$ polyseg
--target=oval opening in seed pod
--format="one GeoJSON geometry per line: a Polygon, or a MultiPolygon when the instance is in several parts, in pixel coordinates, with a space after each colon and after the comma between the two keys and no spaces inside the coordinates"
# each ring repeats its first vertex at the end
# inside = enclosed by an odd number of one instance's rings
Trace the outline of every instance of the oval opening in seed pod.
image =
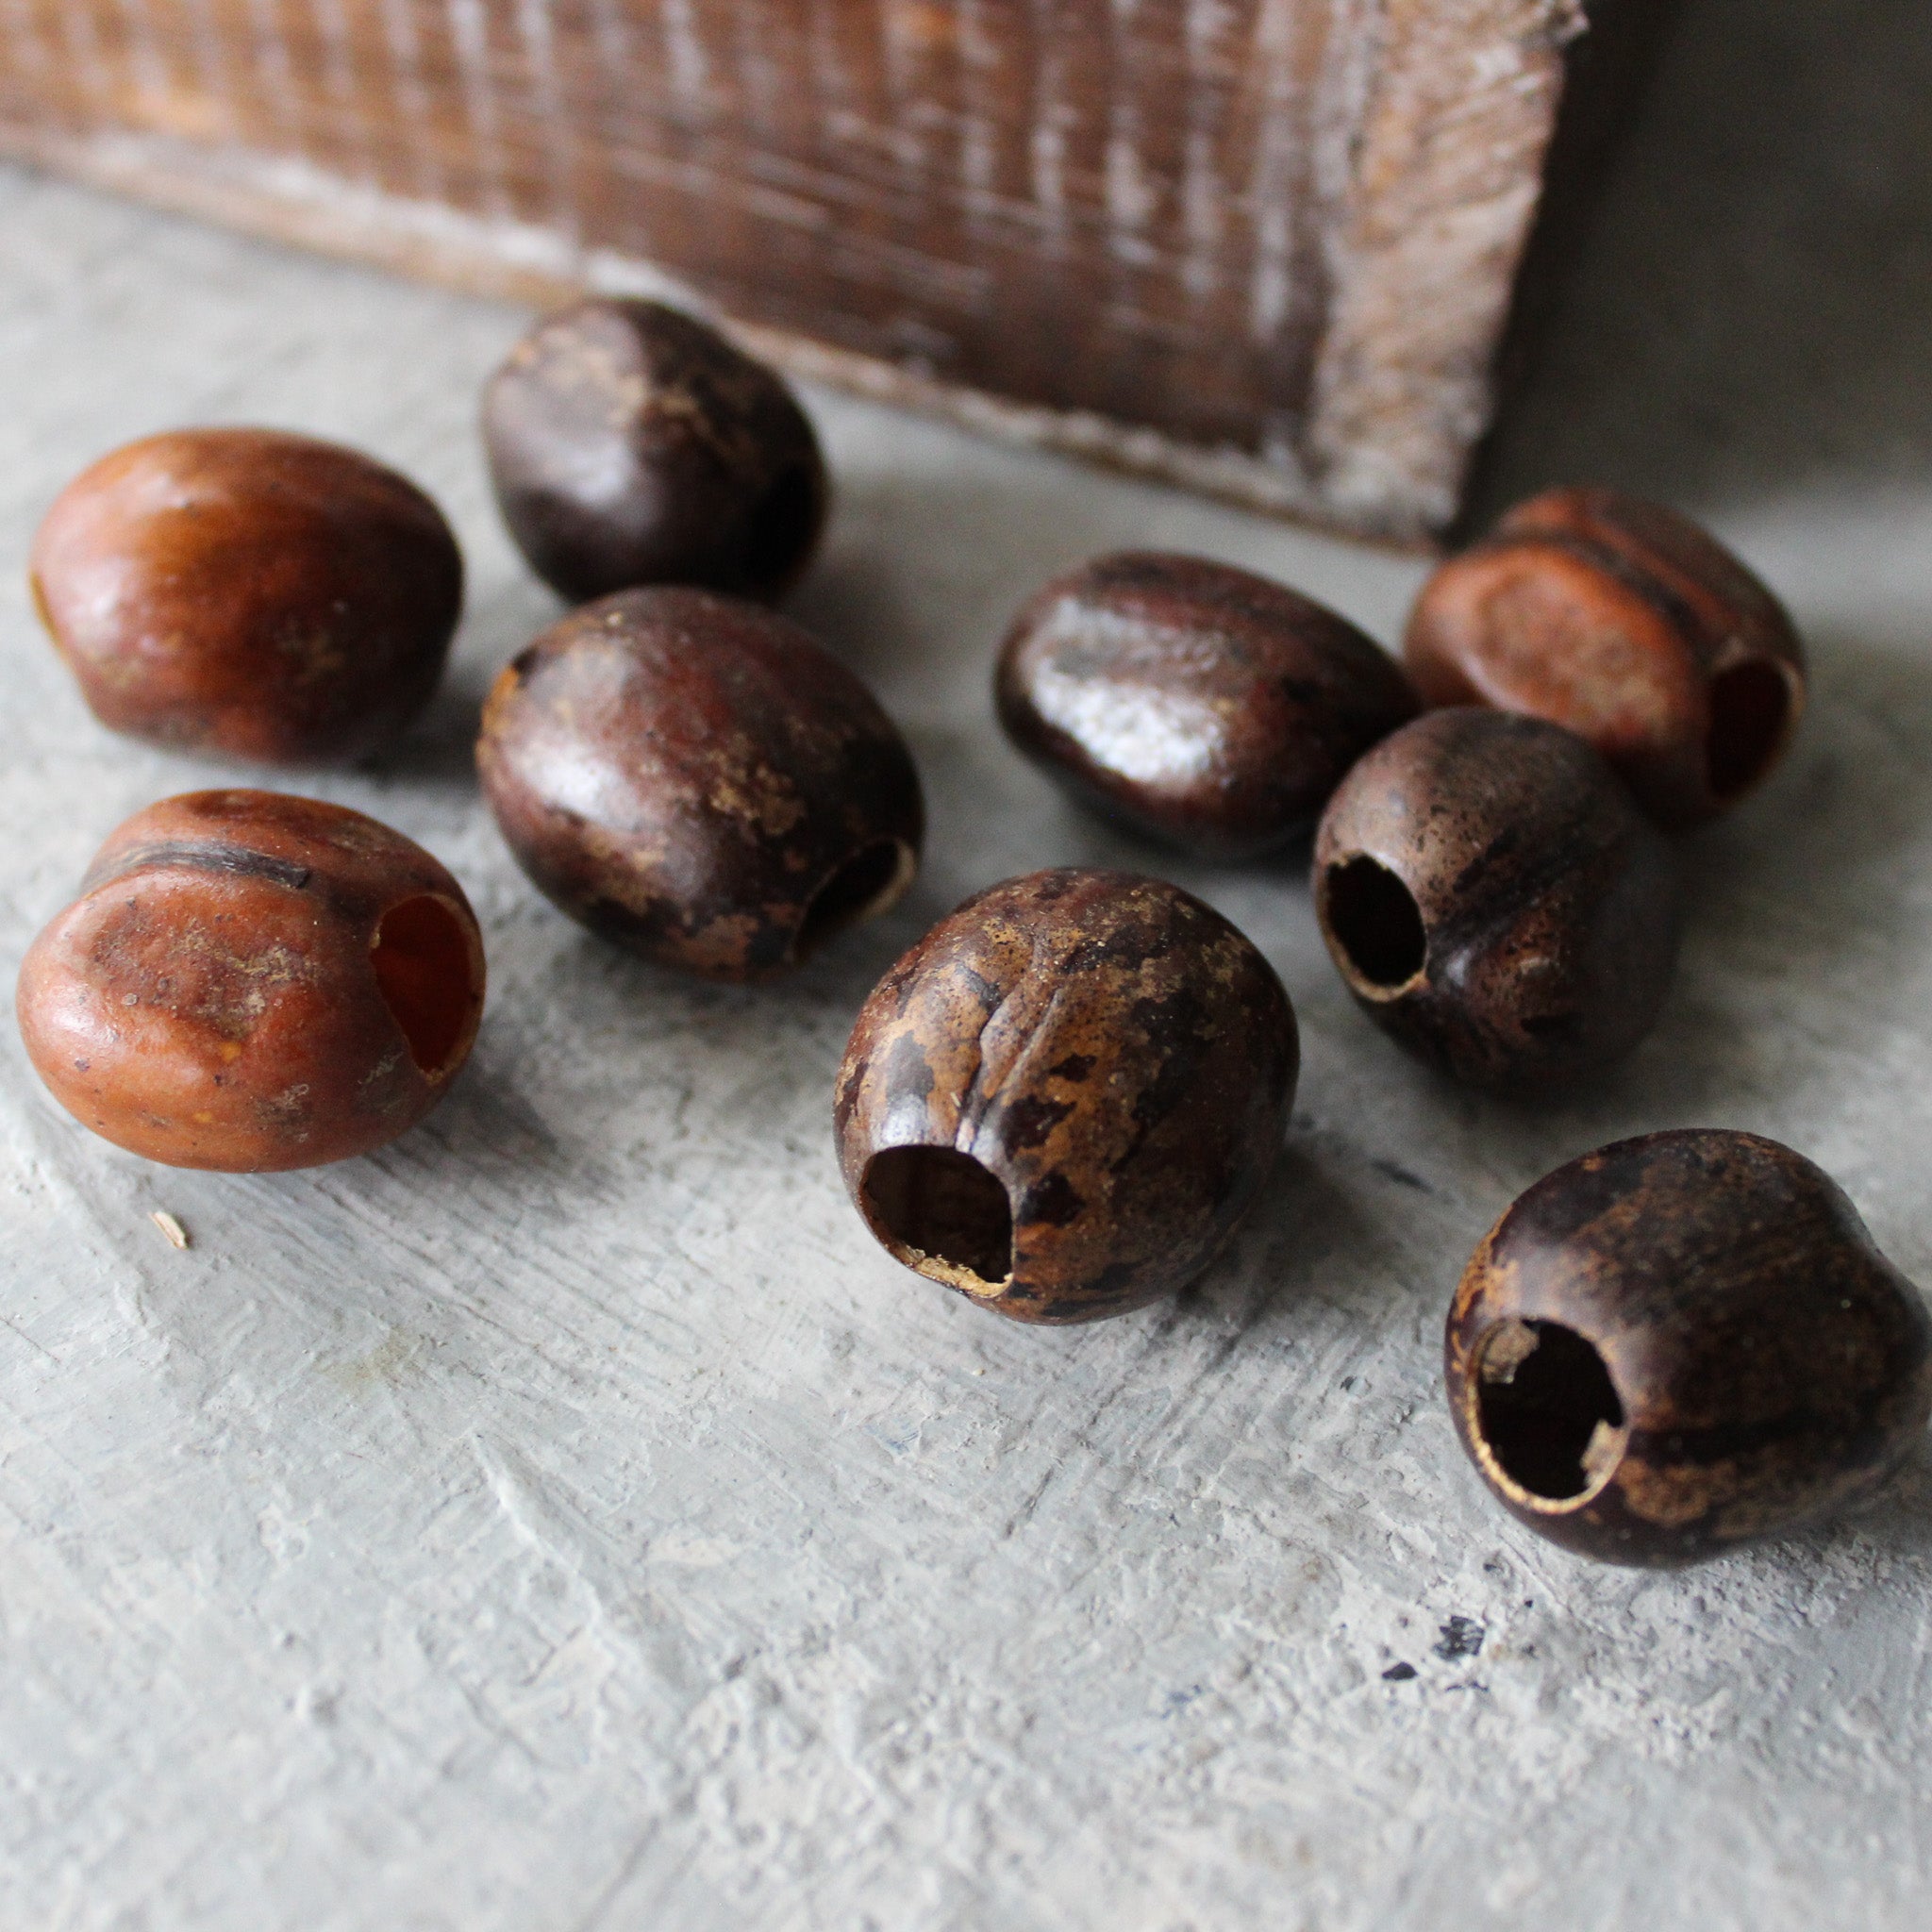
{"type": "Polygon", "coordinates": [[[1329,866],[1324,881],[1328,927],[1357,976],[1372,989],[1397,991],[1422,972],[1426,958],[1426,932],[1414,898],[1398,875],[1370,857],[1360,856],[1329,866]]]}
{"type": "Polygon", "coordinates": [[[1791,696],[1789,681],[1777,664],[1754,659],[1719,674],[1710,686],[1707,758],[1707,778],[1714,798],[1727,802],[1746,791],[1765,773],[1783,746],[1790,721],[1791,696]]]}
{"type": "Polygon", "coordinates": [[[889,839],[865,845],[828,877],[808,904],[793,942],[793,956],[801,960],[838,933],[886,908],[909,879],[913,860],[907,847],[889,839]]]}
{"type": "Polygon", "coordinates": [[[1624,1410],[1598,1349],[1574,1330],[1550,1321],[1508,1320],[1491,1329],[1479,1345],[1474,1379],[1475,1433],[1503,1479],[1534,1505],[1577,1507],[1591,1500],[1613,1474],[1627,1441],[1624,1410]]]}
{"type": "Polygon", "coordinates": [[[778,583],[787,577],[813,537],[817,512],[817,491],[813,473],[805,465],[793,465],[782,471],[755,505],[747,524],[743,562],[746,580],[754,584],[778,583]]]}
{"type": "Polygon", "coordinates": [[[862,1180],[863,1201],[869,1216],[897,1258],[924,1275],[973,1293],[993,1293],[1010,1279],[1013,1264],[1011,1207],[1005,1188],[978,1160],[950,1148],[902,1145],[883,1150],[869,1160],[862,1180]]]}
{"type": "Polygon", "coordinates": [[[381,916],[372,945],[372,961],[382,998],[404,1034],[412,1060],[426,1078],[437,1080],[451,1071],[465,1043],[478,991],[474,959],[464,928],[454,912],[439,898],[425,894],[400,902],[381,916]]]}

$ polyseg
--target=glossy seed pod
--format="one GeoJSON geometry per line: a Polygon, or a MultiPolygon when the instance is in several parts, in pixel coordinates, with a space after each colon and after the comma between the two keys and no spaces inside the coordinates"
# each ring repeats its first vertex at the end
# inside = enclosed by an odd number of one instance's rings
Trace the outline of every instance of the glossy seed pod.
{"type": "Polygon", "coordinates": [[[866,1002],[850,1039],[836,1088],[836,1143],[848,1191],[878,1241],[906,1266],[1015,1320],[1058,1324],[1122,1313],[1180,1290],[1203,1271],[1238,1224],[1272,1168],[1282,1142],[1298,1071],[1298,1033],[1290,1001],[1269,963],[1227,920],[1174,886],[1124,873],[1066,867],[1012,879],[972,897],[902,957],[866,1002]]]}
{"type": "Polygon", "coordinates": [[[283,431],[216,427],[157,435],[112,452],[70,482],[45,516],[33,544],[30,579],[39,611],[93,712],[109,728],[171,747],[291,767],[345,762],[381,747],[423,709],[440,679],[461,608],[463,570],[456,541],[436,505],[402,476],[354,451],[283,431]]]}
{"type": "Polygon", "coordinates": [[[1668,990],[1678,942],[1679,891],[1674,853],[1594,752],[1574,734],[1534,719],[1471,708],[1426,713],[1370,751],[1337,790],[1317,831],[1314,875],[1317,913],[1331,956],[1356,998],[1384,1029],[1452,1076],[1481,1087],[1550,1089],[1620,1058],[1651,1029],[1668,990]]]}
{"type": "Polygon", "coordinates": [[[1659,824],[1677,829],[1708,818],[1735,803],[1767,774],[1785,751],[1803,709],[1807,681],[1801,642],[1781,603],[1733,555],[1696,525],[1662,507],[1601,489],[1561,489],[1532,498],[1507,513],[1491,537],[1437,569],[1418,599],[1407,629],[1405,657],[1417,688],[1431,706],[1486,704],[1562,724],[1595,744],[1659,824]]]}
{"type": "Polygon", "coordinates": [[[1204,858],[1239,858],[1263,853],[1306,828],[1360,753],[1415,714],[1418,704],[1400,668],[1366,636],[1333,611],[1261,576],[1203,558],[1158,553],[1124,553],[1096,559],[1045,586],[1020,612],[1006,641],[994,678],[998,715],[1014,743],[1074,797],[1119,822],[1204,858]]]}
{"type": "Polygon", "coordinates": [[[482,414],[484,440],[497,498],[509,530],[534,571],[574,602],[648,583],[684,583],[770,600],[793,584],[810,562],[829,509],[829,483],[814,431],[788,387],[776,375],[688,314],[644,300],[594,298],[547,316],[521,341],[486,388],[482,414]]]}
{"type": "Polygon", "coordinates": [[[227,790],[161,800],[125,822],[99,851],[75,900],[32,943],[17,984],[19,1024],[30,1058],[56,1098],[88,1127],[122,1147],[168,1165],[225,1171],[269,1171],[318,1165],[375,1149],[412,1125],[433,1107],[468,1057],[481,1015],[485,972],[478,924],[458,884],[436,859],[399,833],[346,808],[267,791],[227,790]]]}
{"type": "Polygon", "coordinates": [[[1690,1128],[1618,1141],[1557,1169],[1522,1194],[1477,1248],[1457,1291],[1446,1327],[1448,1403],[1464,1446],[1491,1491],[1523,1522],[1564,1547],[1597,1559],[1635,1565],[1680,1565],[1816,1520],[1878,1487],[1922,1439],[1932,1406],[1932,1325],[1919,1292],[1879,1252],[1845,1194],[1815,1165],[1774,1141],[1725,1130],[1690,1128]]]}
{"type": "Polygon", "coordinates": [[[913,879],[924,828],[919,780],[905,741],[861,682],[795,625],[758,605],[693,589],[661,587],[618,593],[578,609],[542,634],[501,673],[485,704],[477,758],[485,793],[509,847],[537,886],[570,917],[651,960],[708,976],[737,980],[768,977],[796,966],[835,934],[888,908],[913,879]]]}

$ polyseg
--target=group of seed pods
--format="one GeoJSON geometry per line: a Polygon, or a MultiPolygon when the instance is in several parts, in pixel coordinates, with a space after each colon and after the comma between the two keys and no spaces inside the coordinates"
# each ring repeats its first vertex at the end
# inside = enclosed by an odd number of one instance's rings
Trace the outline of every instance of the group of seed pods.
{"type": "MultiPolygon", "coordinates": [[[[1335,966],[1374,1020],[1450,1077],[1496,1090],[1553,1089],[1627,1053],[1657,1015],[1678,943],[1674,831],[1729,807],[1776,761],[1803,708],[1804,655],[1778,601],[1709,536],[1669,510],[1597,490],[1556,490],[1523,505],[1426,582],[1398,665],[1345,619],[1273,581],[1203,558],[1137,552],[1102,558],[1047,586],[1019,612],[996,664],[997,714],[1019,749],[1114,823],[1203,858],[1245,859],[1314,831],[1314,906],[1335,966]]],[[[572,918],[657,963],[733,981],[774,976],[906,891],[924,836],[920,781],[905,741],[858,679],[770,605],[809,564],[830,496],[814,431],[783,382],[698,322],[655,304],[597,299],[541,321],[488,385],[483,433],[502,512],[534,571],[576,606],[502,671],[484,708],[476,759],[486,798],[523,869],[572,918]]],[[[1484,1480],[1518,1517],[1572,1550],[1618,1562],[1680,1563],[1806,1521],[1878,1485],[1912,1449],[1932,1409],[1932,1324],[1832,1180],[1790,1149],[1745,1133],[1686,1129],[1616,1142],[1548,1174],[1513,1204],[1470,1260],[1449,1312],[1445,1371],[1454,1423],[1484,1480]]],[[[874,1235],[905,1265],[1020,1321],[1074,1323],[1138,1307],[1193,1280],[1225,1242],[1276,1160],[1299,1069],[1296,1018],[1276,973],[1230,922],[1171,883],[1111,870],[1063,867],[993,885],[953,911],[894,964],[859,1012],[836,1086],[836,1144],[847,1189],[874,1235]]],[[[483,1010],[479,927],[457,880],[413,842],[356,811],[278,792],[226,789],[164,799],[121,825],[24,961],[17,1007],[28,1055],[58,1100],[96,1133],[155,1161],[225,1171],[287,1170],[371,1151],[421,1119],[466,1059],[483,1010]]],[[[394,739],[434,691],[462,605],[462,561],[444,518],[411,483],[349,449],[264,429],[205,429],[149,437],[94,463],[51,507],[32,551],[36,607],[102,723],[162,744],[287,766],[350,761],[394,739]]]]}

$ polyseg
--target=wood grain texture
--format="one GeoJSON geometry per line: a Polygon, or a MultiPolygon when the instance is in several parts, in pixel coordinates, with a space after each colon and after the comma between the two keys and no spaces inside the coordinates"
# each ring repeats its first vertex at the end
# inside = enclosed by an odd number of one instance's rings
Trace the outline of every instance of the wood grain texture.
{"type": "MultiPolygon", "coordinates": [[[[737,321],[791,367],[1032,440],[1378,536],[1414,540],[1451,517],[1471,448],[1491,416],[1492,368],[1562,92],[1566,47],[1587,27],[1580,0],[12,0],[0,14],[0,147],[91,180],[301,242],[373,257],[474,288],[537,295],[674,278],[677,292],[737,321]]],[[[1656,0],[1596,0],[1593,16],[1650,9],[1656,0]]]]}

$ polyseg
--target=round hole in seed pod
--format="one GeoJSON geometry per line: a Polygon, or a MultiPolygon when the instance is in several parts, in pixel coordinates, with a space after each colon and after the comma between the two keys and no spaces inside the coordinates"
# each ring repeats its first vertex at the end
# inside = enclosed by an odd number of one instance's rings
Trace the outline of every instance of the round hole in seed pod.
{"type": "Polygon", "coordinates": [[[1492,1328],[1478,1348],[1475,1380],[1475,1429],[1504,1478],[1532,1498],[1578,1506],[1599,1491],[1614,1471],[1627,1439],[1624,1408],[1601,1355],[1584,1336],[1554,1322],[1508,1320],[1492,1328]]]}
{"type": "Polygon", "coordinates": [[[1357,975],[1371,987],[1391,990],[1404,986],[1423,970],[1426,955],[1426,935],[1420,911],[1408,889],[1395,874],[1370,857],[1360,856],[1329,866],[1325,876],[1327,923],[1357,975]]]}
{"type": "Polygon", "coordinates": [[[1768,769],[1784,743],[1790,724],[1792,692],[1785,674],[1774,663],[1754,659],[1721,673],[1710,685],[1707,757],[1708,781],[1714,797],[1726,802],[1749,789],[1768,769]]]}
{"type": "Polygon", "coordinates": [[[898,1258],[921,1273],[974,1293],[993,1291],[1009,1278],[1013,1269],[1011,1208],[1005,1188],[978,1160],[950,1148],[900,1145],[874,1155],[864,1172],[861,1193],[870,1217],[898,1258]]]}
{"type": "Polygon", "coordinates": [[[751,584],[779,583],[788,578],[813,539],[819,512],[817,482],[811,471],[801,464],[784,469],[755,504],[745,527],[744,574],[751,584]]]}
{"type": "Polygon", "coordinates": [[[906,849],[895,841],[887,840],[867,844],[831,874],[809,901],[793,943],[794,956],[801,959],[835,935],[882,909],[909,877],[910,860],[906,849]]]}
{"type": "Polygon", "coordinates": [[[412,1059],[423,1074],[434,1080],[451,1070],[466,1046],[479,991],[475,962],[459,919],[440,898],[425,894],[404,900],[382,914],[372,946],[372,962],[383,999],[403,1033],[412,1059]]]}

